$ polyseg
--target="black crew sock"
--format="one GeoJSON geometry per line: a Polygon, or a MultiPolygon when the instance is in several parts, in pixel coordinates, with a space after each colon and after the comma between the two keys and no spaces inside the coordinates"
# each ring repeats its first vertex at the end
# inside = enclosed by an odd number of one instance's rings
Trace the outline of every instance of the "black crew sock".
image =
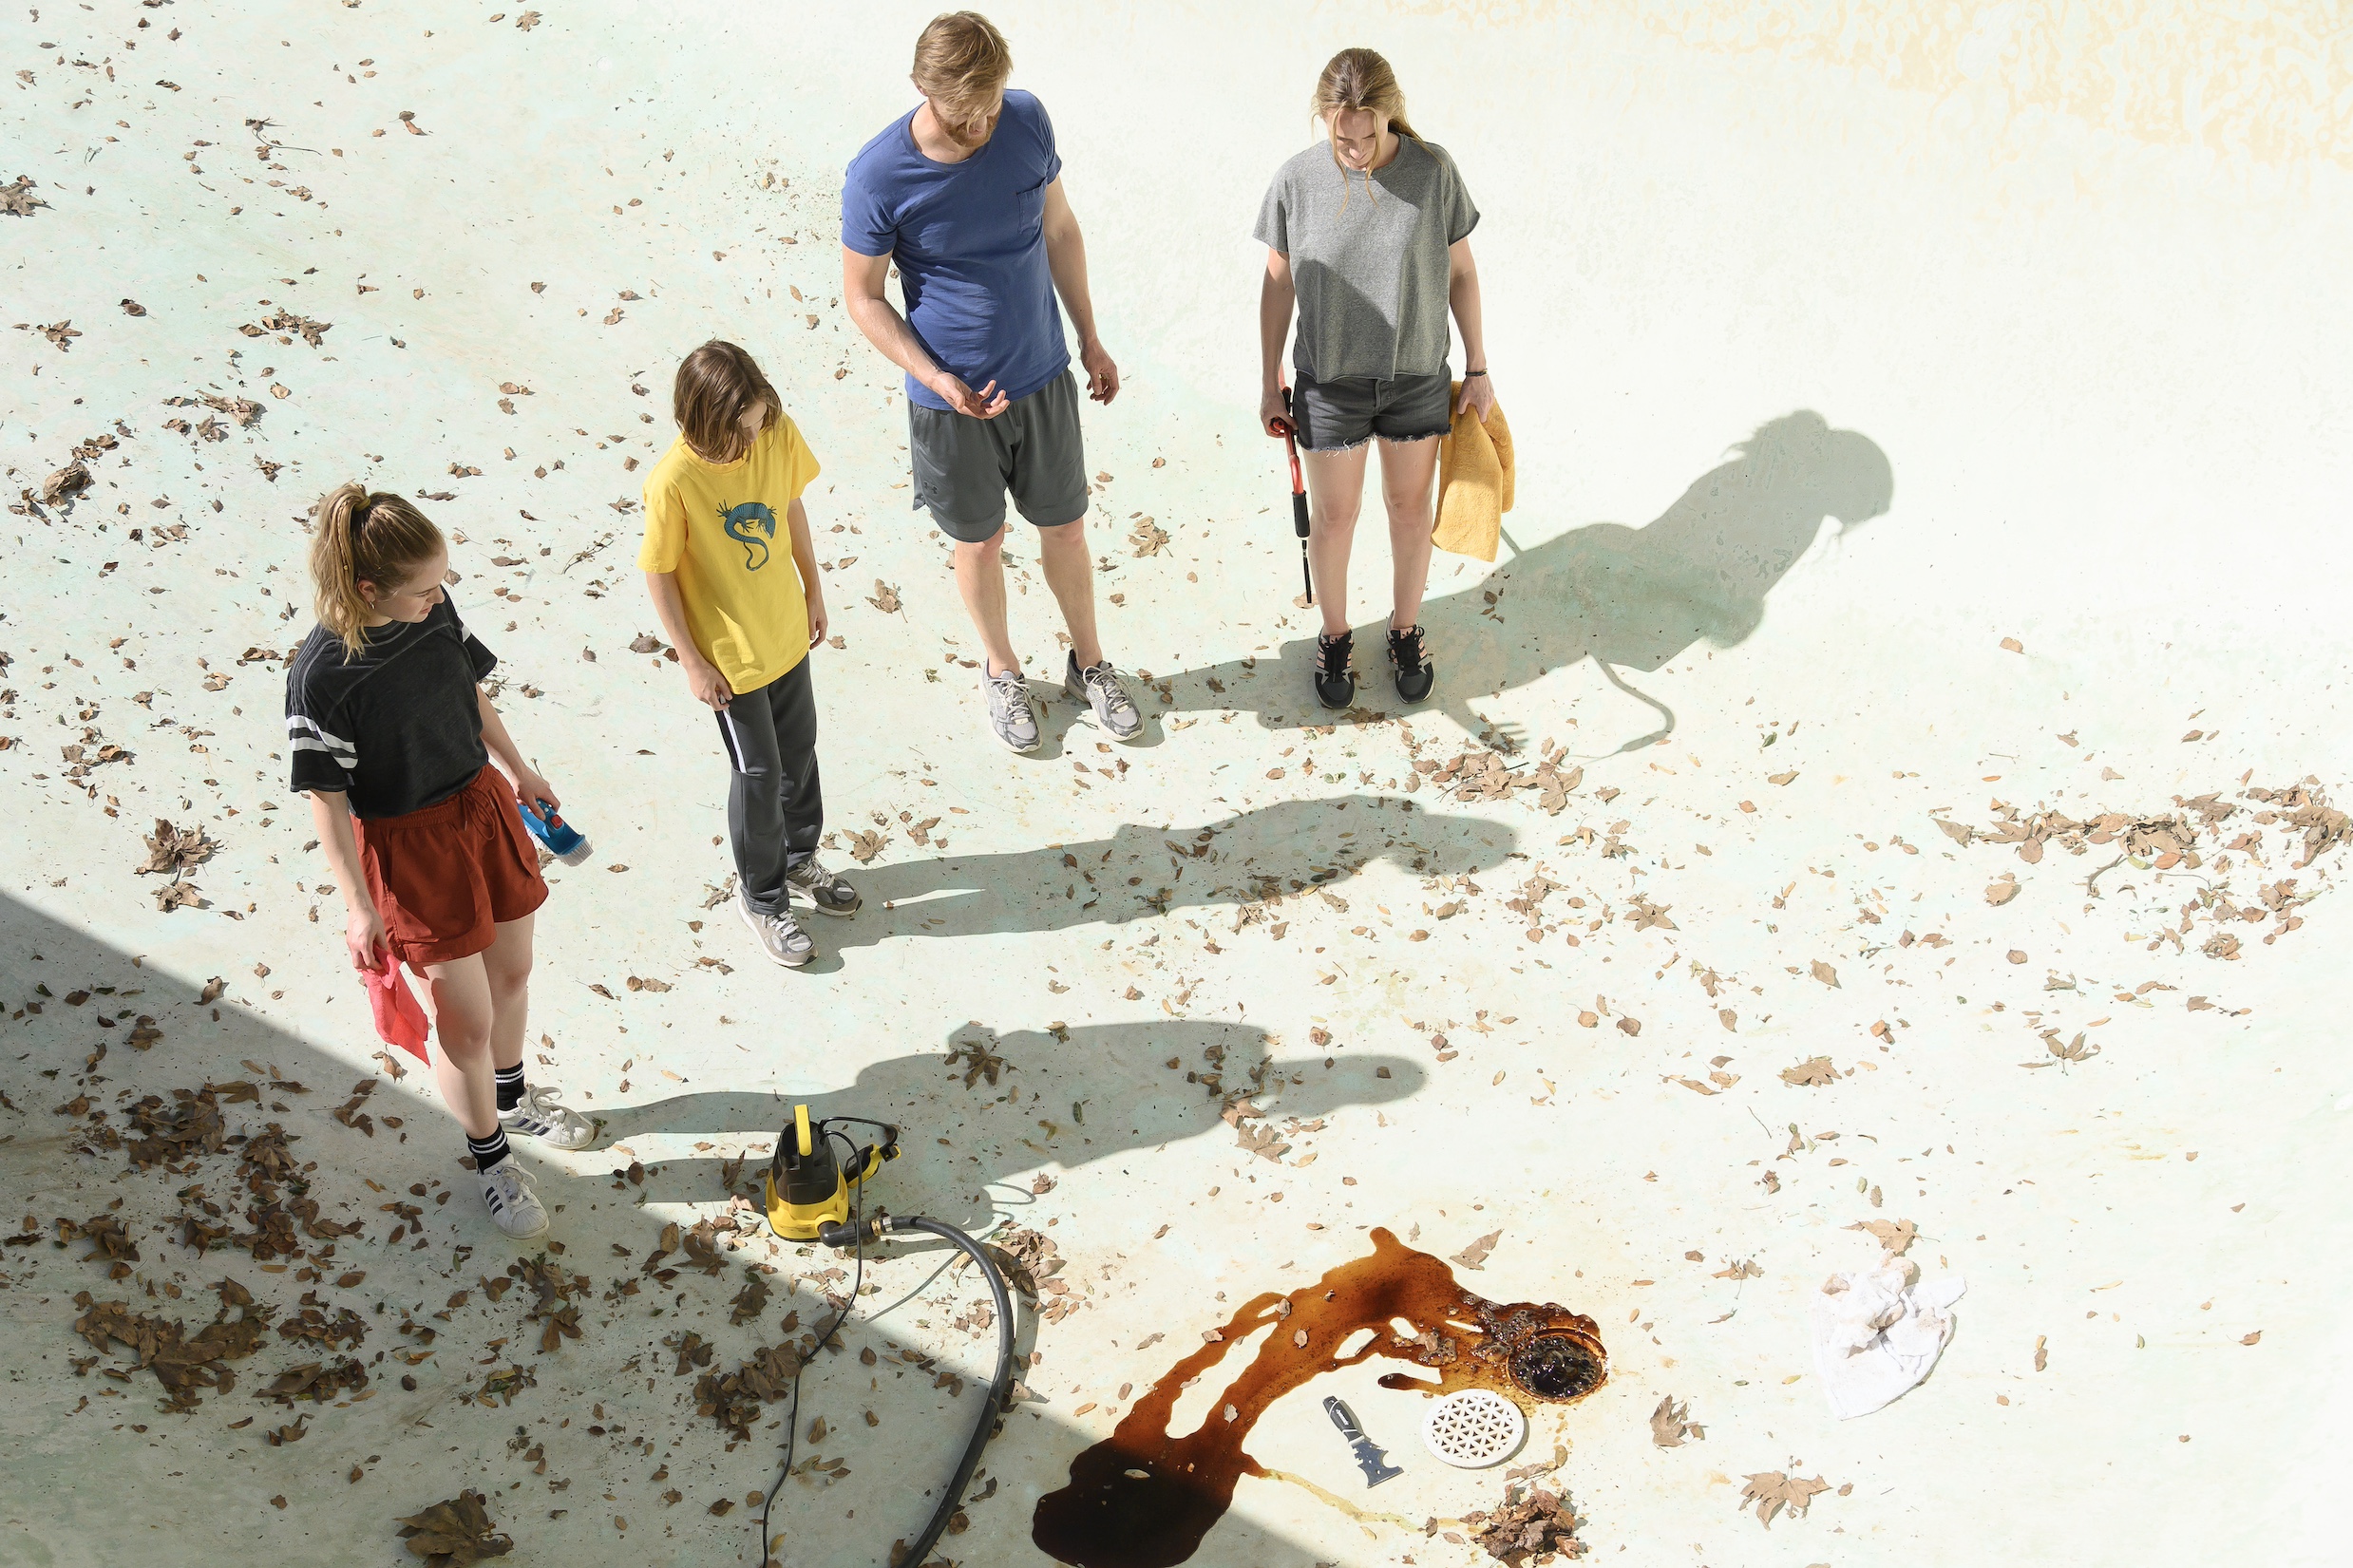
{"type": "Polygon", "coordinates": [[[497,1107],[502,1113],[514,1109],[522,1100],[526,1086],[524,1067],[520,1062],[512,1067],[495,1067],[497,1107]]]}
{"type": "Polygon", "coordinates": [[[495,1129],[487,1139],[477,1139],[469,1135],[465,1139],[469,1150],[475,1161],[478,1173],[485,1172],[508,1157],[511,1152],[503,1129],[495,1129]]]}

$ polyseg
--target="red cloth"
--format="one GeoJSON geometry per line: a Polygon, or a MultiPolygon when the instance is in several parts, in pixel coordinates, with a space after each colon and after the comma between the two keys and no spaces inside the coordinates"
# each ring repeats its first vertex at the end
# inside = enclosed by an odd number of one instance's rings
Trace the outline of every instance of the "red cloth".
{"type": "Polygon", "coordinates": [[[405,1049],[422,1061],[430,1062],[426,1048],[427,1019],[396,962],[388,955],[381,969],[363,972],[376,1030],[382,1041],[405,1049]]]}
{"type": "Polygon", "coordinates": [[[427,967],[484,952],[495,941],[497,925],[530,916],[545,899],[549,891],[538,869],[538,850],[522,822],[512,789],[495,768],[486,765],[469,784],[441,803],[397,817],[354,822],[365,877],[396,957],[421,975],[427,967]]]}

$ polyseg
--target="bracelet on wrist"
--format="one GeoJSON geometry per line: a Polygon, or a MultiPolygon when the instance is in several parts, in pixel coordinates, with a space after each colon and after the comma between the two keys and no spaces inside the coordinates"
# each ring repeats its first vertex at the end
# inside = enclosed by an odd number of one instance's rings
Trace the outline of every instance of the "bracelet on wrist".
{"type": "Polygon", "coordinates": [[[1485,377],[1489,372],[1484,369],[1466,369],[1463,373],[1465,380],[1481,377],[1485,377]]]}

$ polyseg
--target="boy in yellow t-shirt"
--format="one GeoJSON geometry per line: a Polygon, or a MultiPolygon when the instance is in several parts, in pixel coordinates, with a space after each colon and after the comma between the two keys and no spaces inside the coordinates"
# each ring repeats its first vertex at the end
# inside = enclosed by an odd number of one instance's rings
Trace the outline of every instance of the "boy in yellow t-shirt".
{"type": "Polygon", "coordinates": [[[680,366],[674,384],[674,414],[681,432],[643,484],[646,532],[637,561],[694,699],[714,708],[732,768],[729,814],[740,913],[772,961],[792,968],[807,963],[813,944],[792,916],[789,900],[796,892],[822,913],[847,916],[859,907],[859,895],[815,859],[824,822],[808,653],[825,635],[828,622],[801,494],[820,468],[766,377],[744,349],[715,339],[695,349],[680,366]]]}

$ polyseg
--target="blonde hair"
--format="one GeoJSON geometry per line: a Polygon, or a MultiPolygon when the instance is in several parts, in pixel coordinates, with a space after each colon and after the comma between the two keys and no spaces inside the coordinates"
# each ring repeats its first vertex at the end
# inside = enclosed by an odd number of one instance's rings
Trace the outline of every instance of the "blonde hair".
{"type": "Polygon", "coordinates": [[[956,109],[974,108],[1003,85],[1012,71],[1012,55],[1004,38],[988,19],[974,10],[940,13],[924,28],[917,42],[910,80],[920,94],[956,109]]]}
{"type": "Polygon", "coordinates": [[[674,380],[674,416],[689,447],[706,462],[719,465],[737,462],[747,455],[757,437],[745,434],[741,422],[745,411],[757,405],[766,406],[760,432],[771,427],[782,415],[781,400],[750,353],[733,343],[713,339],[695,349],[681,364],[674,380]]]}
{"type": "MultiPolygon", "coordinates": [[[[1319,75],[1310,104],[1311,116],[1325,123],[1334,159],[1346,187],[1349,172],[1338,154],[1337,117],[1345,112],[1369,111],[1387,120],[1391,128],[1399,135],[1423,140],[1407,120],[1404,96],[1390,64],[1376,50],[1350,47],[1334,55],[1319,75]]],[[[1368,195],[1373,191],[1368,170],[1368,195]]]]}
{"type": "Polygon", "coordinates": [[[445,548],[440,529],[402,497],[389,492],[370,492],[357,482],[347,482],[320,499],[312,511],[315,523],[309,562],[315,592],[316,619],[345,644],[347,662],[366,648],[365,624],[374,609],[358,589],[361,582],[372,582],[382,591],[396,587],[409,571],[445,548]]]}

